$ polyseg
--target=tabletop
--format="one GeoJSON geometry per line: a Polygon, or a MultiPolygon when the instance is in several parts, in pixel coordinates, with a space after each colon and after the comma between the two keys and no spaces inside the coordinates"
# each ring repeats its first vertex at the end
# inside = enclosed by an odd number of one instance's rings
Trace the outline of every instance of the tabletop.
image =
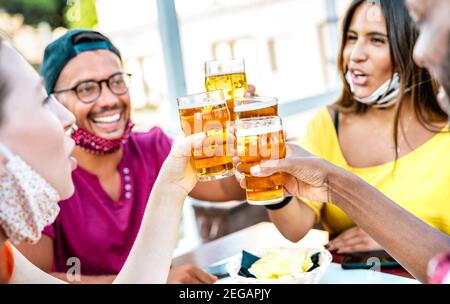
{"type": "MultiPolygon", "coordinates": [[[[210,265],[224,263],[232,257],[240,253],[244,250],[250,251],[257,250],[269,247],[307,247],[314,248],[321,247],[328,243],[328,233],[324,231],[312,229],[302,240],[296,243],[291,242],[283,237],[274,224],[267,222],[263,222],[239,231],[205,244],[191,251],[174,258],[172,265],[194,264],[201,268],[205,268],[210,265]]],[[[376,272],[367,270],[343,270],[338,263],[332,263],[323,277],[320,282],[321,284],[334,283],[364,283],[403,284],[418,283],[418,281],[400,276],[387,273],[376,272]]],[[[231,283],[230,278],[225,278],[219,283],[231,283]]]]}

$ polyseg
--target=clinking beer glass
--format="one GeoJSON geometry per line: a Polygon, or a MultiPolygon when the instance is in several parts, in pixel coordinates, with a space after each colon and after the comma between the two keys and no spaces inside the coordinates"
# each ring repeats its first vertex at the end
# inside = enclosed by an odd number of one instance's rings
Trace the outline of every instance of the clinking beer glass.
{"type": "Polygon", "coordinates": [[[234,170],[232,158],[232,154],[227,143],[227,128],[230,123],[230,116],[223,90],[208,92],[177,98],[182,130],[186,136],[202,132],[206,132],[205,146],[193,149],[192,153],[199,181],[209,181],[216,180],[234,175],[234,170]]]}
{"type": "Polygon", "coordinates": [[[282,174],[279,172],[267,177],[255,177],[250,174],[251,167],[258,165],[264,160],[274,160],[286,158],[286,147],[281,118],[276,116],[270,117],[258,117],[242,119],[237,120],[235,124],[236,128],[237,152],[240,158],[242,171],[245,175],[247,200],[249,204],[256,205],[269,205],[281,202],[284,198],[282,174]]]}
{"type": "Polygon", "coordinates": [[[235,98],[244,97],[247,87],[247,83],[245,71],[245,64],[244,60],[223,60],[221,61],[209,61],[205,63],[205,87],[208,92],[216,90],[224,90],[225,97],[230,113],[230,118],[232,122],[236,119],[234,111],[234,102],[235,98]]]}
{"type": "Polygon", "coordinates": [[[242,119],[255,117],[274,116],[278,116],[278,99],[273,97],[245,97],[241,98],[236,98],[235,101],[234,110],[236,114],[236,119],[242,119]]]}

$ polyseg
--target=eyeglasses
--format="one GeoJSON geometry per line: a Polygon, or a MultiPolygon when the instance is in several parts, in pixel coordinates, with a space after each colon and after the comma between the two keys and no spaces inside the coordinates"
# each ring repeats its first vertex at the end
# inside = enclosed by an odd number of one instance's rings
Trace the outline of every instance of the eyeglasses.
{"type": "Polygon", "coordinates": [[[98,81],[90,80],[84,81],[78,84],[71,88],[55,91],[53,92],[54,94],[67,92],[70,91],[74,91],[79,99],[81,101],[86,104],[94,103],[101,95],[102,91],[102,83],[105,82],[110,91],[114,94],[118,96],[126,94],[128,91],[130,82],[131,74],[119,72],[106,79],[98,81]]]}

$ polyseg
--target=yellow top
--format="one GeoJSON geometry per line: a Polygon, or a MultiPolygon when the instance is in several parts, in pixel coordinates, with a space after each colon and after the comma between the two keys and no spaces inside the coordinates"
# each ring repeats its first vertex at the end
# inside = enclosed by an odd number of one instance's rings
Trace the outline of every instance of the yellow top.
{"type": "MultiPolygon", "coordinates": [[[[450,235],[450,135],[447,127],[443,133],[439,133],[410,153],[398,159],[395,171],[393,171],[394,161],[373,167],[363,168],[353,168],[348,165],[341,150],[332,119],[327,109],[323,107],[309,123],[306,135],[302,140],[301,144],[306,150],[331,162],[355,174],[380,191],[399,205],[432,226],[450,235]]],[[[330,204],[313,202],[302,199],[316,213],[316,221],[322,223],[327,231],[338,234],[354,226],[352,220],[341,210],[335,206],[330,204]]]]}

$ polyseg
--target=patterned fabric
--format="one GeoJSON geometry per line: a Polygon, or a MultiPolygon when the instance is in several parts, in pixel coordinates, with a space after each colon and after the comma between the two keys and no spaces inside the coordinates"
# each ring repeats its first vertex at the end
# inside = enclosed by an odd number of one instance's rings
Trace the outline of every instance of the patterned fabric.
{"type": "Polygon", "coordinates": [[[430,283],[433,284],[450,284],[450,252],[439,256],[433,260],[430,264],[429,271],[430,283]]]}
{"type": "Polygon", "coordinates": [[[128,121],[127,126],[123,134],[120,138],[110,140],[99,137],[82,128],[76,127],[71,135],[72,139],[75,141],[76,145],[92,153],[100,155],[106,155],[114,153],[119,150],[129,137],[132,129],[134,125],[131,121],[128,121]]]}
{"type": "MultiPolygon", "coordinates": [[[[397,97],[400,91],[400,75],[397,73],[395,73],[392,79],[388,80],[383,84],[373,93],[369,96],[364,98],[359,98],[353,95],[353,99],[359,102],[375,108],[387,108],[392,106],[400,100],[397,97]]],[[[354,87],[351,76],[348,71],[345,76],[348,83],[352,92],[354,92],[354,87]]]]}
{"type": "Polygon", "coordinates": [[[59,212],[58,202],[60,198],[57,192],[35,171],[17,155],[13,155],[1,144],[0,149],[7,158],[9,159],[5,166],[6,170],[0,178],[0,224],[9,240],[15,244],[18,244],[24,241],[34,243],[40,239],[42,230],[56,219],[59,212]]]}

